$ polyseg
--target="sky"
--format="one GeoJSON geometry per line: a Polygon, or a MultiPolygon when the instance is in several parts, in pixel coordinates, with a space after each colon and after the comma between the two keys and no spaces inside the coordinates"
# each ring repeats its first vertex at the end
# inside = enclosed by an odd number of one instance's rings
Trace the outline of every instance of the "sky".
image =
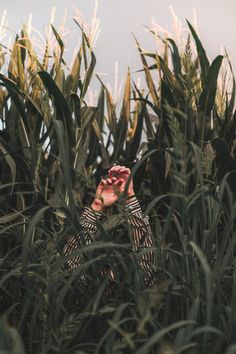
{"type": "MultiPolygon", "coordinates": [[[[226,48],[236,72],[236,26],[235,22],[236,4],[235,0],[191,0],[186,1],[182,0],[99,0],[97,15],[100,21],[99,27],[100,31],[94,50],[97,58],[97,65],[96,70],[106,83],[113,84],[115,75],[115,63],[118,62],[119,68],[119,81],[126,73],[129,65],[132,73],[141,68],[141,63],[132,33],[134,33],[145,50],[155,52],[156,50],[154,38],[146,29],[154,19],[157,24],[167,29],[172,33],[175,31],[173,27],[173,13],[171,7],[181,23],[183,29],[187,29],[186,19],[193,21],[195,10],[199,34],[204,47],[211,60],[217,55],[221,53],[221,48],[226,48]]],[[[7,27],[13,32],[18,31],[23,23],[28,23],[29,16],[32,12],[32,25],[42,33],[50,21],[52,7],[56,6],[54,24],[57,29],[62,22],[67,8],[65,27],[68,30],[65,39],[68,50],[66,56],[70,59],[80,37],[80,32],[73,20],[78,8],[84,16],[87,22],[91,21],[96,0],[44,0],[40,1],[30,0],[0,0],[0,20],[4,10],[6,10],[7,27]]]]}

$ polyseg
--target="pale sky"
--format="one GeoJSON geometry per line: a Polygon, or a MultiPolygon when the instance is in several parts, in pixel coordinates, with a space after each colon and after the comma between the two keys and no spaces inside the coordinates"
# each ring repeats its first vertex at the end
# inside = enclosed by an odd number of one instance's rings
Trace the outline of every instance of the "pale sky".
{"type": "MultiPolygon", "coordinates": [[[[173,19],[170,9],[171,5],[182,24],[183,28],[187,27],[185,19],[192,21],[194,8],[196,10],[198,27],[202,43],[211,59],[220,53],[220,47],[226,47],[236,72],[236,26],[235,22],[236,0],[172,0],[168,1],[158,0],[99,0],[97,16],[100,20],[100,33],[95,48],[95,52],[97,59],[97,66],[96,71],[100,73],[107,73],[103,77],[106,82],[113,82],[115,61],[119,61],[119,77],[125,76],[129,64],[132,72],[142,67],[133,37],[132,32],[137,36],[143,48],[155,52],[156,50],[152,35],[146,31],[144,26],[150,26],[153,17],[155,22],[173,32],[173,19]]],[[[83,14],[88,23],[92,18],[95,0],[36,0],[0,0],[0,20],[4,10],[8,10],[6,17],[9,29],[16,31],[20,28],[22,23],[27,23],[30,13],[32,13],[32,25],[43,33],[45,26],[49,24],[52,7],[56,5],[55,22],[56,29],[62,22],[65,8],[67,8],[67,20],[64,26],[71,32],[67,36],[68,59],[70,58],[79,38],[80,33],[72,19],[75,14],[74,8],[78,8],[83,14]]]]}

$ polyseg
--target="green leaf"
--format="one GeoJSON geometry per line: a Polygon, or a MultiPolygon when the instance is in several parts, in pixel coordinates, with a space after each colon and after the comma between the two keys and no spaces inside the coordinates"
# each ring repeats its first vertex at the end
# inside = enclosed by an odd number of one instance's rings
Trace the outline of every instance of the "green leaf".
{"type": "Polygon", "coordinates": [[[51,76],[45,71],[39,71],[38,74],[47,90],[48,90],[49,95],[53,97],[54,99],[54,103],[56,108],[56,112],[55,119],[63,122],[63,125],[65,129],[65,138],[64,142],[68,147],[72,145],[73,145],[75,139],[74,135],[73,126],[73,121],[72,119],[70,110],[66,100],[62,93],[51,76]]]}
{"type": "Polygon", "coordinates": [[[74,201],[72,193],[72,182],[71,171],[70,160],[69,147],[70,146],[65,143],[66,139],[65,132],[62,122],[62,121],[54,119],[54,125],[58,141],[59,149],[61,158],[61,162],[63,170],[64,178],[64,184],[65,184],[69,199],[69,204],[74,213],[74,201]]]}
{"type": "Polygon", "coordinates": [[[6,214],[5,215],[0,217],[0,224],[3,224],[11,222],[16,219],[20,216],[22,216],[22,214],[23,210],[21,211],[16,211],[6,214]]]}
{"type": "Polygon", "coordinates": [[[199,106],[202,112],[206,114],[210,114],[210,112],[213,107],[215,100],[217,89],[217,82],[221,65],[222,64],[223,56],[219,55],[215,59],[212,63],[208,71],[202,93],[201,94],[199,101],[199,106]]]}
{"type": "Polygon", "coordinates": [[[171,43],[172,47],[172,51],[171,49],[172,55],[172,60],[174,73],[177,78],[181,76],[182,75],[181,64],[181,59],[180,57],[178,48],[174,40],[170,38],[167,38],[167,41],[171,43]]]}
{"type": "Polygon", "coordinates": [[[81,128],[81,114],[82,116],[81,109],[81,101],[77,94],[75,93],[71,93],[73,94],[70,94],[67,100],[70,108],[71,114],[74,115],[75,119],[75,125],[77,128],[81,128]]]}
{"type": "Polygon", "coordinates": [[[189,27],[193,37],[194,38],[198,54],[198,56],[201,68],[202,82],[205,82],[205,80],[207,73],[209,69],[210,64],[206,54],[206,52],[202,45],[202,44],[196,32],[191,24],[187,20],[187,23],[189,27]]]}
{"type": "Polygon", "coordinates": [[[51,206],[46,206],[44,207],[39,209],[30,221],[26,231],[23,245],[22,254],[22,269],[23,277],[26,281],[27,279],[27,274],[28,260],[30,244],[31,244],[33,238],[34,230],[37,225],[41,220],[41,219],[44,214],[50,207],[51,206]]]}
{"type": "MultiPolygon", "coordinates": [[[[142,103],[141,101],[141,106],[139,110],[137,120],[138,120],[137,125],[130,144],[129,145],[128,149],[129,153],[128,153],[130,162],[131,161],[134,161],[136,158],[137,152],[140,146],[141,138],[143,130],[143,126],[144,118],[146,111],[146,105],[144,100],[142,103]]],[[[146,99],[148,96],[147,94],[146,99]]]]}
{"type": "Polygon", "coordinates": [[[155,105],[158,106],[159,104],[159,98],[156,90],[155,85],[152,78],[150,71],[148,67],[148,63],[147,62],[144,54],[142,49],[141,48],[139,43],[135,36],[134,36],[139,53],[140,54],[143,66],[145,72],[146,82],[152,98],[155,105]]]}
{"type": "Polygon", "coordinates": [[[27,148],[26,147],[30,148],[25,151],[26,158],[30,159],[33,167],[36,162],[35,145],[35,143],[34,138],[31,127],[29,121],[29,120],[26,114],[26,109],[23,100],[23,96],[22,92],[15,83],[15,82],[8,78],[4,75],[0,73],[0,79],[4,84],[10,95],[14,103],[14,105],[10,105],[12,109],[16,108],[19,114],[22,119],[20,120],[21,128],[20,133],[21,131],[23,138],[24,136],[24,141],[23,148],[27,148]]]}
{"type": "Polygon", "coordinates": [[[96,58],[93,52],[91,52],[91,61],[89,66],[86,72],[84,80],[82,84],[82,87],[80,97],[82,101],[84,98],[90,83],[92,79],[93,74],[96,63],[96,58]]]}
{"type": "Polygon", "coordinates": [[[25,354],[24,346],[23,345],[22,340],[18,332],[15,328],[9,326],[5,318],[4,317],[0,319],[0,353],[3,354],[25,354]]]}
{"type": "Polygon", "coordinates": [[[172,73],[171,71],[168,67],[165,61],[159,56],[157,56],[157,61],[159,64],[161,69],[164,74],[164,78],[175,95],[178,99],[182,100],[185,96],[184,90],[181,84],[180,83],[172,73]]]}
{"type": "Polygon", "coordinates": [[[82,59],[82,47],[81,47],[75,58],[72,68],[70,73],[66,79],[65,85],[65,89],[66,95],[70,95],[72,93],[77,93],[78,88],[80,83],[81,78],[80,69],[81,71],[82,59]]]}
{"type": "Polygon", "coordinates": [[[194,324],[197,322],[188,320],[183,320],[178,322],[177,322],[170,325],[164,328],[159,330],[150,337],[148,339],[146,343],[134,353],[137,354],[147,354],[149,349],[155,344],[159,342],[165,335],[172,331],[180,328],[190,324],[194,324]]]}
{"type": "Polygon", "coordinates": [[[121,153],[124,148],[124,147],[126,140],[128,124],[129,124],[131,116],[130,107],[131,86],[130,77],[130,70],[128,70],[126,81],[122,107],[119,120],[116,129],[114,140],[114,149],[112,159],[115,161],[119,158],[121,153]]]}
{"type": "Polygon", "coordinates": [[[64,48],[64,44],[59,34],[53,25],[51,23],[51,27],[58,43],[59,45],[61,50],[60,57],[62,57],[64,50],[65,46],[64,48]]]}
{"type": "Polygon", "coordinates": [[[28,120],[25,112],[25,108],[22,102],[22,96],[23,96],[22,92],[13,80],[10,79],[4,75],[0,73],[0,79],[4,84],[13,100],[19,113],[23,120],[26,130],[27,128],[27,133],[30,130],[28,120]]]}
{"type": "Polygon", "coordinates": [[[197,256],[200,262],[206,277],[205,281],[206,285],[206,299],[207,303],[206,310],[207,324],[209,325],[211,324],[211,320],[213,304],[213,295],[214,297],[213,290],[213,280],[212,273],[211,269],[203,252],[202,251],[194,242],[190,241],[190,244],[197,256]]]}
{"type": "Polygon", "coordinates": [[[82,110],[82,126],[78,133],[78,137],[76,142],[75,151],[76,152],[74,161],[73,165],[75,169],[77,169],[79,164],[80,166],[84,165],[85,161],[81,161],[82,159],[81,155],[85,156],[87,159],[87,151],[84,151],[84,149],[86,150],[87,149],[88,137],[88,133],[90,129],[92,123],[95,118],[96,120],[96,109],[93,107],[89,107],[85,108],[85,106],[82,110]],[[83,150],[84,152],[82,155],[83,150]]]}
{"type": "Polygon", "coordinates": [[[16,178],[16,164],[14,160],[9,153],[1,143],[0,144],[0,151],[1,149],[7,162],[10,168],[11,172],[12,179],[12,183],[11,194],[12,192],[15,184],[16,178]]]}

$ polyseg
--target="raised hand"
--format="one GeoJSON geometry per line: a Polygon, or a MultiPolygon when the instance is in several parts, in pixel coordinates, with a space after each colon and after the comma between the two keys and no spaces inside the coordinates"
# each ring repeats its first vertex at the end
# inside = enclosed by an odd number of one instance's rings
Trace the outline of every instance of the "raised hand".
{"type": "Polygon", "coordinates": [[[130,177],[131,173],[130,169],[124,166],[116,165],[118,166],[114,166],[109,170],[108,174],[110,179],[115,178],[117,179],[117,183],[118,193],[123,193],[126,189],[124,188],[127,188],[127,193],[128,197],[129,197],[135,194],[134,190],[132,177],[130,177]],[[125,186],[128,184],[128,187],[125,186]]]}
{"type": "Polygon", "coordinates": [[[100,212],[104,210],[107,207],[109,207],[113,205],[117,200],[119,196],[119,189],[122,182],[115,177],[116,176],[112,177],[109,176],[109,178],[103,179],[100,182],[97,188],[96,192],[96,196],[91,206],[93,210],[100,212]]]}

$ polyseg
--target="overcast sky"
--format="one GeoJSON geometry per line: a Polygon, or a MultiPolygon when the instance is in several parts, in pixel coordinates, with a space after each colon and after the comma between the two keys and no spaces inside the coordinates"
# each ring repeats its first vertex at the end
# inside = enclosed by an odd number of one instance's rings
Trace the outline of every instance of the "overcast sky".
{"type": "MultiPolygon", "coordinates": [[[[161,0],[100,0],[97,15],[100,20],[100,33],[95,48],[98,65],[96,71],[108,74],[103,76],[107,82],[113,82],[115,61],[119,61],[119,77],[124,76],[129,64],[131,71],[137,70],[141,65],[133,37],[133,31],[144,48],[155,51],[155,46],[151,34],[146,32],[144,26],[150,26],[153,17],[155,22],[173,32],[173,18],[169,7],[172,6],[183,26],[186,27],[185,19],[193,20],[193,9],[196,9],[198,27],[203,45],[212,60],[220,52],[220,48],[225,46],[236,69],[236,26],[235,22],[236,6],[236,0],[169,0],[165,1],[161,0]]],[[[57,28],[62,23],[64,12],[67,7],[67,20],[65,26],[70,32],[67,37],[69,52],[67,56],[72,55],[72,50],[77,44],[77,37],[80,33],[72,19],[75,14],[75,8],[79,8],[88,22],[92,17],[95,0],[40,0],[0,0],[0,18],[4,10],[7,10],[7,20],[9,28],[16,31],[20,28],[22,23],[27,23],[30,13],[32,13],[32,25],[42,33],[49,22],[52,7],[56,5],[55,24],[57,28]]]]}

